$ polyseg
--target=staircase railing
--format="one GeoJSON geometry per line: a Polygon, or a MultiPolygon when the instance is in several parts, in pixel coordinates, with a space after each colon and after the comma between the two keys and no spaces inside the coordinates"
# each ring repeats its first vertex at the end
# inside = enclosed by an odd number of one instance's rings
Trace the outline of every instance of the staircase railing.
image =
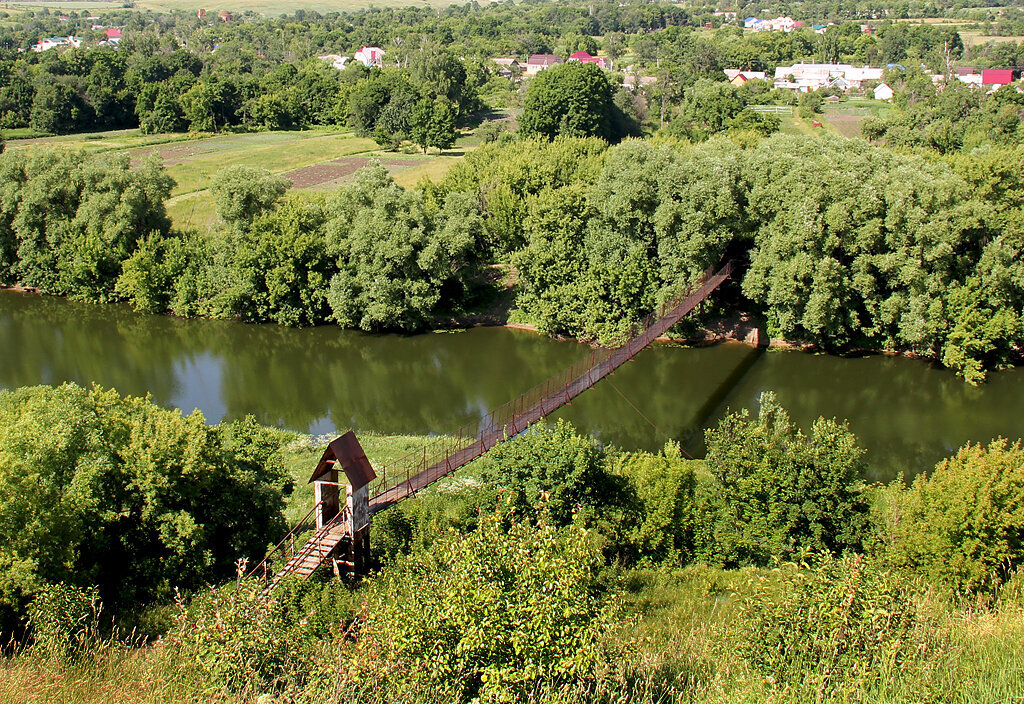
{"type": "Polygon", "coordinates": [[[316,503],[274,547],[269,550],[261,562],[256,565],[244,578],[249,579],[262,570],[264,581],[270,581],[270,565],[275,555],[290,548],[289,560],[295,552],[294,547],[295,536],[308,530],[315,526],[315,518],[310,526],[309,521],[323,505],[324,500],[316,503]]]}

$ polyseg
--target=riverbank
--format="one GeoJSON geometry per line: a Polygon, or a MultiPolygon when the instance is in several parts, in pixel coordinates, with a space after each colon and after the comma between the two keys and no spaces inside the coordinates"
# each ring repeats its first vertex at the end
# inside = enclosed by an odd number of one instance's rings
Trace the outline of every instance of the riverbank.
{"type": "MultiPolygon", "coordinates": [[[[752,347],[824,353],[841,359],[868,356],[899,357],[943,366],[935,356],[922,354],[909,350],[898,350],[863,347],[853,347],[840,351],[825,351],[811,342],[769,337],[764,319],[748,311],[737,311],[712,320],[692,334],[682,337],[666,335],[656,339],[656,343],[668,343],[690,347],[708,347],[725,343],[737,343],[752,347]]],[[[546,335],[535,324],[514,320],[514,275],[503,264],[487,267],[492,273],[484,275],[497,287],[477,301],[474,309],[461,314],[435,317],[430,323],[430,328],[421,332],[452,332],[475,328],[496,328],[532,332],[542,337],[589,346],[595,343],[562,335],[546,335]]],[[[64,296],[48,294],[34,287],[15,284],[7,286],[0,285],[0,290],[70,300],[64,296]]],[[[1015,361],[1010,368],[1024,366],[1024,349],[1017,349],[1015,361]]],[[[166,317],[182,320],[210,319],[206,318],[181,318],[169,312],[156,317],[166,317]]],[[[263,323],[286,330],[292,327],[263,323]]],[[[316,327],[329,328],[336,326],[324,325],[316,327]]],[[[233,322],[245,322],[236,318],[233,322]]]]}

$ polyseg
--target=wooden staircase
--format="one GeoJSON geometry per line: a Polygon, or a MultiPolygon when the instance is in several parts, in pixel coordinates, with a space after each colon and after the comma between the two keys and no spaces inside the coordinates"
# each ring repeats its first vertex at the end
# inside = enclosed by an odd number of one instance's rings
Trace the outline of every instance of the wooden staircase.
{"type": "Polygon", "coordinates": [[[331,556],[341,541],[349,537],[347,523],[342,520],[333,520],[316,531],[299,550],[295,552],[284,566],[274,576],[268,583],[267,590],[273,590],[286,576],[295,575],[305,579],[331,556]]]}

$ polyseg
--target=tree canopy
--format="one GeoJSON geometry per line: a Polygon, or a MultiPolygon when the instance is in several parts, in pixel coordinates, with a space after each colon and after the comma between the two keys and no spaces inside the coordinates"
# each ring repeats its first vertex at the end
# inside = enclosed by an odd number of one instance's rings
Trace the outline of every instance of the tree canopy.
{"type": "Polygon", "coordinates": [[[613,99],[613,88],[604,71],[593,64],[570,62],[543,70],[530,81],[519,127],[526,136],[541,136],[550,139],[556,136],[583,137],[598,137],[610,141],[618,141],[627,136],[637,134],[638,130],[618,108],[613,99]]]}
{"type": "Polygon", "coordinates": [[[290,486],[277,454],[281,436],[248,420],[209,426],[199,411],[188,416],[158,407],[147,399],[120,396],[116,391],[65,384],[59,387],[30,387],[0,392],[0,618],[7,633],[22,614],[28,599],[47,582],[99,587],[100,597],[115,610],[170,597],[174,588],[191,589],[232,576],[236,559],[257,557],[282,527],[282,491],[290,486]]]}

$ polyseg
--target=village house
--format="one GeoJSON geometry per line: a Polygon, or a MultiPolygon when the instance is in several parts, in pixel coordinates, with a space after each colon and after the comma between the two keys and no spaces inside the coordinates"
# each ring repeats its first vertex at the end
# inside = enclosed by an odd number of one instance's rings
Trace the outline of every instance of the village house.
{"type": "Polygon", "coordinates": [[[498,67],[497,72],[499,76],[512,80],[517,79],[522,74],[523,70],[517,59],[505,57],[498,57],[490,59],[498,67]]]}
{"type": "Polygon", "coordinates": [[[1008,85],[1013,82],[1012,69],[984,69],[981,78],[981,84],[984,86],[996,86],[1008,85]]]}
{"type": "Polygon", "coordinates": [[[789,66],[778,66],[774,78],[774,87],[806,92],[810,92],[825,88],[836,88],[843,91],[860,90],[865,82],[881,80],[884,70],[880,68],[858,67],[846,64],[809,64],[802,63],[789,66]]]}
{"type": "Polygon", "coordinates": [[[526,64],[525,75],[530,76],[534,76],[542,70],[549,68],[556,65],[564,63],[562,57],[552,54],[535,54],[530,56],[526,64]]]}
{"type": "Polygon", "coordinates": [[[364,46],[354,54],[353,58],[361,63],[366,67],[381,66],[383,61],[383,57],[386,52],[382,49],[378,47],[372,47],[364,46]]]}
{"type": "Polygon", "coordinates": [[[875,100],[886,101],[890,101],[894,96],[894,92],[886,83],[881,83],[873,89],[873,96],[875,100]]]}
{"type": "Polygon", "coordinates": [[[602,69],[607,68],[605,59],[600,57],[595,57],[584,51],[577,51],[570,56],[568,60],[583,63],[592,63],[597,65],[602,69]]]}
{"type": "Polygon", "coordinates": [[[40,52],[59,47],[66,46],[79,47],[82,43],[82,38],[73,36],[65,37],[48,37],[40,39],[38,42],[32,45],[31,50],[35,52],[40,52]]]}
{"type": "MultiPolygon", "coordinates": [[[[622,85],[629,90],[635,90],[637,86],[637,75],[628,72],[624,77],[622,85]]],[[[656,82],[658,78],[651,76],[643,76],[639,77],[639,87],[646,87],[656,82]]]]}
{"type": "Polygon", "coordinates": [[[318,58],[338,70],[343,70],[351,57],[332,54],[327,55],[320,55],[318,58]]]}
{"type": "Polygon", "coordinates": [[[732,85],[738,87],[751,80],[766,80],[766,73],[761,71],[744,71],[737,69],[725,69],[724,72],[732,85]]]}
{"type": "Polygon", "coordinates": [[[744,20],[744,28],[757,32],[766,31],[781,31],[788,33],[803,27],[803,22],[795,21],[790,17],[786,16],[773,19],[759,19],[755,17],[749,17],[744,20]]]}
{"type": "Polygon", "coordinates": [[[974,67],[955,67],[954,72],[957,79],[961,82],[976,88],[987,88],[991,91],[1013,82],[1013,69],[985,69],[979,74],[974,67]]]}

